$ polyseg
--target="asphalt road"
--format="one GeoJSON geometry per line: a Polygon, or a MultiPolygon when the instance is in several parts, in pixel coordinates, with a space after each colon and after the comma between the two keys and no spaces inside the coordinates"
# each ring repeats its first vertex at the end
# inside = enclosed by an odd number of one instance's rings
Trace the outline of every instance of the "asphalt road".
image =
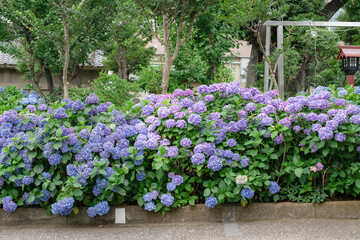
{"type": "Polygon", "coordinates": [[[294,239],[298,240],[305,239],[322,239],[331,240],[342,239],[347,240],[360,239],[360,220],[338,220],[303,219],[299,220],[278,220],[260,221],[226,222],[221,223],[203,222],[194,222],[163,224],[145,224],[92,226],[56,226],[52,225],[0,226],[0,239],[13,240],[48,240],[81,239],[88,240],[109,239],[124,240],[133,239],[140,240],[144,239],[148,240],[155,239],[159,240],[166,239],[193,239],[197,240],[228,239],[237,239],[241,240],[256,239],[262,240],[279,239],[289,240],[294,239]]]}

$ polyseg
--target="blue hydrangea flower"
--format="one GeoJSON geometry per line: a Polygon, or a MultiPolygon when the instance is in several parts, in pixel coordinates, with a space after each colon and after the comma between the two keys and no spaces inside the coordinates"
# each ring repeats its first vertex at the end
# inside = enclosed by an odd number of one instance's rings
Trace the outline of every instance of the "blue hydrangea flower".
{"type": "Polygon", "coordinates": [[[180,141],[180,145],[185,148],[187,148],[191,146],[192,145],[192,141],[188,138],[184,138],[180,141]]]}
{"type": "Polygon", "coordinates": [[[241,191],[241,195],[243,198],[250,199],[254,196],[254,191],[250,188],[243,188],[241,191]]]}
{"type": "Polygon", "coordinates": [[[210,196],[206,199],[205,204],[205,206],[209,208],[213,208],[217,205],[218,201],[216,197],[212,196],[210,196]]]}
{"type": "Polygon", "coordinates": [[[174,197],[170,194],[162,194],[161,198],[159,199],[161,199],[161,203],[168,207],[169,207],[173,204],[174,200],[174,197]]]}
{"type": "Polygon", "coordinates": [[[33,183],[34,182],[34,178],[29,176],[24,176],[22,180],[22,183],[25,185],[29,185],[33,183]]]}
{"type": "Polygon", "coordinates": [[[145,180],[146,175],[144,171],[142,170],[140,171],[138,172],[140,173],[136,173],[136,178],[138,181],[142,181],[145,180]]]}
{"type": "Polygon", "coordinates": [[[149,202],[153,200],[150,193],[149,192],[147,193],[143,196],[143,200],[146,202],[149,202]]]}
{"type": "Polygon", "coordinates": [[[4,198],[3,200],[3,210],[6,212],[10,213],[15,211],[17,207],[16,203],[15,203],[12,201],[10,201],[4,202],[4,198]]]}
{"type": "Polygon", "coordinates": [[[47,202],[50,198],[51,196],[49,191],[47,190],[43,190],[41,191],[44,195],[39,198],[40,201],[47,202]]]}
{"type": "Polygon", "coordinates": [[[156,209],[156,204],[155,206],[154,202],[151,201],[151,202],[146,203],[145,206],[145,210],[150,211],[155,211],[156,209]]]}
{"type": "Polygon", "coordinates": [[[278,185],[275,181],[271,181],[269,186],[268,187],[270,193],[273,194],[278,193],[280,191],[280,187],[278,185]]]}
{"type": "Polygon", "coordinates": [[[96,211],[96,214],[101,216],[106,214],[108,213],[110,208],[109,209],[109,205],[107,201],[103,201],[99,203],[94,207],[96,211]]]}
{"type": "Polygon", "coordinates": [[[75,201],[72,197],[70,198],[66,198],[57,202],[52,204],[51,206],[51,210],[54,215],[70,215],[73,209],[73,205],[75,201]]]}
{"type": "Polygon", "coordinates": [[[89,207],[87,211],[88,216],[93,218],[94,217],[97,215],[96,212],[96,211],[95,207],[89,207]]]}
{"type": "Polygon", "coordinates": [[[169,190],[170,192],[175,190],[176,189],[176,185],[172,182],[169,182],[166,187],[168,192],[169,190]]]}

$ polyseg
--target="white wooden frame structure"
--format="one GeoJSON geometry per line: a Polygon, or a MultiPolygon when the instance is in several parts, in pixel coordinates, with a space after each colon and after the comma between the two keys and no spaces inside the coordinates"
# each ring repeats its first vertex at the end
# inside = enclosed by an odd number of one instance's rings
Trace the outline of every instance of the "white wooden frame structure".
{"type": "MultiPolygon", "coordinates": [[[[283,26],[292,26],[315,27],[360,27],[360,22],[332,22],[310,21],[267,21],[262,25],[266,27],[266,32],[265,51],[266,55],[270,55],[271,28],[271,26],[277,26],[277,48],[282,50],[283,46],[283,26]]],[[[278,75],[277,79],[281,98],[284,99],[284,58],[282,52],[279,57],[277,62],[278,66],[277,67],[278,75]]],[[[264,83],[264,91],[269,91],[269,65],[265,60],[264,83]]]]}

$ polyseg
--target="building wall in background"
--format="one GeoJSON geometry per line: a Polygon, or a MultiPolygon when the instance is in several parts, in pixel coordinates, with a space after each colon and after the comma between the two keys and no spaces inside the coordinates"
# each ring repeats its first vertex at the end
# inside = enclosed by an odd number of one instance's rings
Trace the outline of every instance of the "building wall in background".
{"type": "MultiPolygon", "coordinates": [[[[25,84],[26,82],[21,78],[25,75],[24,74],[19,72],[14,68],[0,68],[0,86],[6,87],[7,86],[11,86],[15,85],[16,87],[21,89],[25,89],[25,84]]],[[[97,78],[98,78],[99,74],[101,70],[99,69],[86,69],[81,72],[78,78],[71,82],[70,81],[70,86],[74,86],[89,85],[89,82],[97,78]]],[[[49,90],[48,89],[47,83],[45,77],[46,76],[43,76],[40,82],[40,87],[45,91],[49,90]]],[[[54,85],[55,87],[59,87],[59,76],[57,75],[53,75],[53,79],[54,85]]]]}

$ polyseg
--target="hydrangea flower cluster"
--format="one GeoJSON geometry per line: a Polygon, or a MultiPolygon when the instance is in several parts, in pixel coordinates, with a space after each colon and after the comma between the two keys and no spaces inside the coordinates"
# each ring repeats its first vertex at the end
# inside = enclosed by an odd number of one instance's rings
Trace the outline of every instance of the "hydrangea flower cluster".
{"type": "MultiPolygon", "coordinates": [[[[54,214],[67,215],[73,211],[78,196],[85,196],[89,206],[87,214],[91,217],[107,214],[111,200],[124,195],[127,201],[136,201],[148,211],[158,210],[193,202],[197,200],[204,202],[210,208],[224,201],[250,201],[257,193],[263,198],[268,198],[280,191],[279,185],[271,179],[280,171],[278,164],[286,149],[286,158],[306,159],[308,153],[319,157],[319,164],[305,162],[306,169],[321,171],[324,167],[320,161],[327,154],[324,148],[330,146],[340,146],[354,156],[359,156],[360,111],[358,106],[344,99],[333,99],[328,89],[319,88],[310,96],[298,95],[282,102],[276,90],[262,93],[256,88],[241,88],[237,82],[198,86],[198,95],[191,90],[177,90],[172,94],[147,96],[146,100],[121,112],[109,103],[100,103],[95,93],[88,96],[84,103],[79,100],[65,100],[57,105],[49,106],[42,104],[29,103],[23,111],[8,110],[0,116],[0,171],[0,189],[18,189],[19,195],[2,204],[8,211],[31,204],[40,204],[50,208],[54,214]],[[40,183],[43,191],[35,191],[40,183]],[[227,192],[226,196],[220,196],[221,192],[227,192]],[[105,195],[109,202],[103,201],[105,195]],[[291,141],[291,147],[285,147],[291,141]],[[214,186],[208,186],[210,180],[214,186]],[[73,195],[67,193],[70,188],[73,195]]],[[[336,97],[351,95],[343,92],[336,97]]]]}

